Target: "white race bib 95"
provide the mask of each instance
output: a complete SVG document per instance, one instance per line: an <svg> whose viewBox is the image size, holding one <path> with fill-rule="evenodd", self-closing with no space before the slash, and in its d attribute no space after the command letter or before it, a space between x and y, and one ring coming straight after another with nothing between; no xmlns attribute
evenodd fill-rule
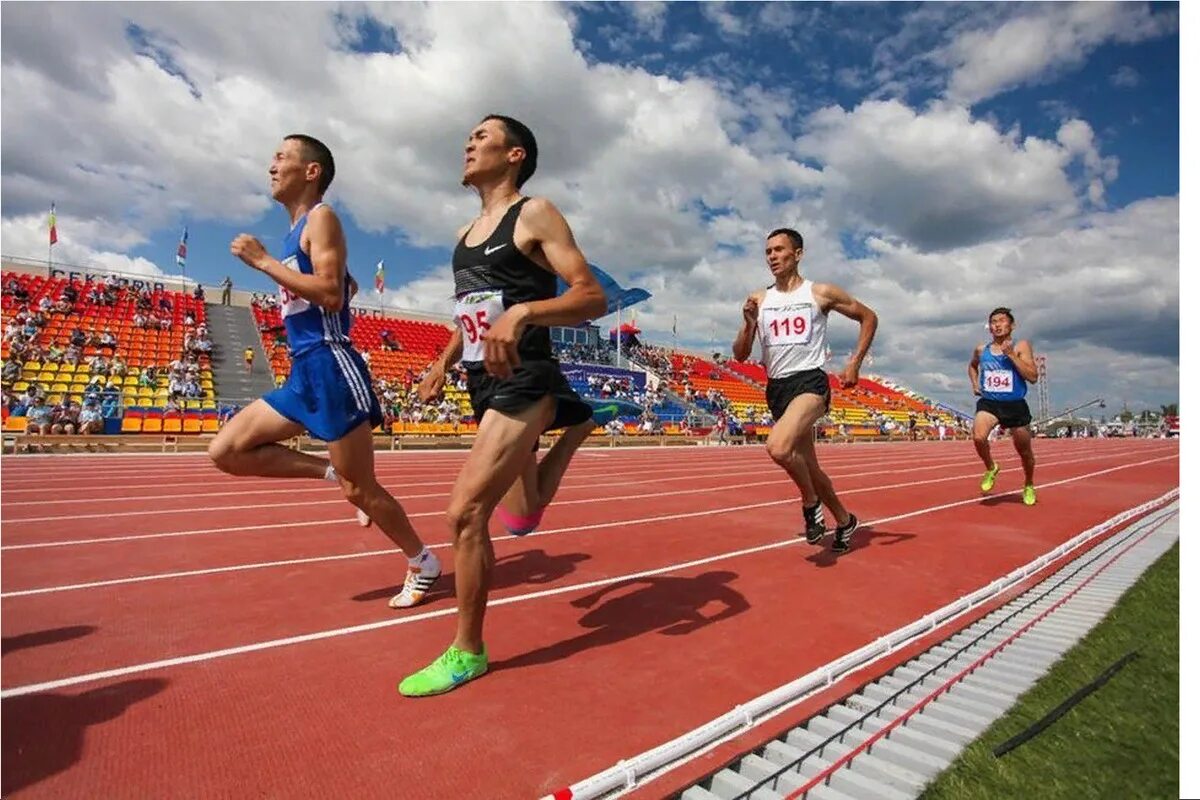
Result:
<svg viewBox="0 0 1200 800"><path fill-rule="evenodd" d="M504 308L502 291L497 289L488 289L469 293L458 299L455 305L455 318L463 336L463 351L462 360L468 362L482 362L484 358L484 345L482 337L504 312Z"/></svg>
<svg viewBox="0 0 1200 800"><path fill-rule="evenodd" d="M996 393L1005 393L1013 391L1013 374L1011 370L985 370L983 377L983 390Z"/></svg>

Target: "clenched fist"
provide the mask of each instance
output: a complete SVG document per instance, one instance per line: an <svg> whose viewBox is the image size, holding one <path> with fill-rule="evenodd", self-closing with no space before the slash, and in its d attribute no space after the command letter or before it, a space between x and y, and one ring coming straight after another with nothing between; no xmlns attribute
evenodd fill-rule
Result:
<svg viewBox="0 0 1200 800"><path fill-rule="evenodd" d="M233 241L231 245L231 253L249 266L256 269L262 269L263 260L269 257L265 248L259 240L250 234L240 234Z"/></svg>
<svg viewBox="0 0 1200 800"><path fill-rule="evenodd" d="M753 326L757 325L759 307L757 299L752 295L746 301L743 307L743 316L747 325Z"/></svg>

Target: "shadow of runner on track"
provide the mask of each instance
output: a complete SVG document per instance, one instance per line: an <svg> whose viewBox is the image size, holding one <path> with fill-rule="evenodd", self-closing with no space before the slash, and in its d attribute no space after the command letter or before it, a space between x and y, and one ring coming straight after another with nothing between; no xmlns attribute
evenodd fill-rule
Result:
<svg viewBox="0 0 1200 800"><path fill-rule="evenodd" d="M98 629L94 625L76 625L36 631L4 637L0 640L0 655L6 655L15 651L67 641L82 637L93 633Z"/></svg>
<svg viewBox="0 0 1200 800"><path fill-rule="evenodd" d="M97 688L78 694L40 693L7 698L0 702L0 723L4 731L2 751L4 766L0 789L5 797L65 770L77 762L84 748L85 731L90 726L114 720L135 703L146 700L162 691L169 684L163 678L129 680Z"/></svg>
<svg viewBox="0 0 1200 800"><path fill-rule="evenodd" d="M491 664L490 671L518 668L561 660L593 648L613 644L651 632L672 636L686 635L706 626L732 617L749 609L750 605L742 594L728 585L739 576L732 571L712 571L694 577L648 576L615 583L572 601L571 606L592 609L579 620L580 625L591 630L584 634ZM712 602L725 606L720 611L706 615L701 611ZM592 608L600 599L614 593L621 593L596 607Z"/></svg>
<svg viewBox="0 0 1200 800"><path fill-rule="evenodd" d="M492 572L491 591L500 590L525 585L547 584L560 579L574 572L576 565L592 557L585 553L547 554L542 548L509 554L495 560ZM422 606L432 601L455 596L453 572L444 572L432 589L427 593ZM403 583L392 586L373 590L354 596L353 600L361 602L388 599L401 591ZM443 561L444 567L452 566L453 561Z"/></svg>

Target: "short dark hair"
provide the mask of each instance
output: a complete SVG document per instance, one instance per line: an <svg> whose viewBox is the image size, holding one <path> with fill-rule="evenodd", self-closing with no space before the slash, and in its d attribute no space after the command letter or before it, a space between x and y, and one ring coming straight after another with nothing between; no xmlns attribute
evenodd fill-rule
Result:
<svg viewBox="0 0 1200 800"><path fill-rule="evenodd" d="M788 228L779 228L774 230L768 235L767 239L773 238L778 235L784 234L788 236L794 247L799 250L803 250L804 246L802 235L794 229Z"/></svg>
<svg viewBox="0 0 1200 800"><path fill-rule="evenodd" d="M302 142L302 156L306 162L316 162L321 168L321 175L318 182L318 189L322 196L331 184L335 174L334 158L329 148L321 141L311 136L304 134L291 134L283 138Z"/></svg>
<svg viewBox="0 0 1200 800"><path fill-rule="evenodd" d="M1011 309L1004 307L998 307L992 310L988 316L988 320L997 315L1002 315L1006 316L1011 324L1015 322Z"/></svg>
<svg viewBox="0 0 1200 800"><path fill-rule="evenodd" d="M525 151L525 157L518 172L516 183L518 190L533 175L537 168L538 150L537 143L533 133L527 126L512 117L495 114L491 114L481 119L481 123L490 120L497 120L504 126L506 146L519 147Z"/></svg>

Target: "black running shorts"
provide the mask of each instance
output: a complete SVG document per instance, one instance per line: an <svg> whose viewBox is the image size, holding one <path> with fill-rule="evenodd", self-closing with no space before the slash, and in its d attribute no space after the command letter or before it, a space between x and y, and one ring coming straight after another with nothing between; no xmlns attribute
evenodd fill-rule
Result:
<svg viewBox="0 0 1200 800"><path fill-rule="evenodd" d="M490 408L506 414L518 414L547 395L552 395L557 401L555 417L546 430L553 430L580 424L592 417L592 407L579 397L562 374L558 362L551 360L532 361L522 360L509 379L503 380L490 375L481 367L467 369L467 387L476 421L481 422L486 411Z"/></svg>
<svg viewBox="0 0 1200 800"><path fill-rule="evenodd" d="M794 398L803 394L813 394L824 398L826 412L830 407L831 393L828 376L821 368L801 371L778 379L767 379L766 396L769 409L775 421L780 420Z"/></svg>
<svg viewBox="0 0 1200 800"><path fill-rule="evenodd" d="M981 398L977 401L976 413L985 412L992 415L998 419L1001 426L1007 429L1026 427L1030 425L1032 420L1030 409L1024 399L1013 401L998 401Z"/></svg>

